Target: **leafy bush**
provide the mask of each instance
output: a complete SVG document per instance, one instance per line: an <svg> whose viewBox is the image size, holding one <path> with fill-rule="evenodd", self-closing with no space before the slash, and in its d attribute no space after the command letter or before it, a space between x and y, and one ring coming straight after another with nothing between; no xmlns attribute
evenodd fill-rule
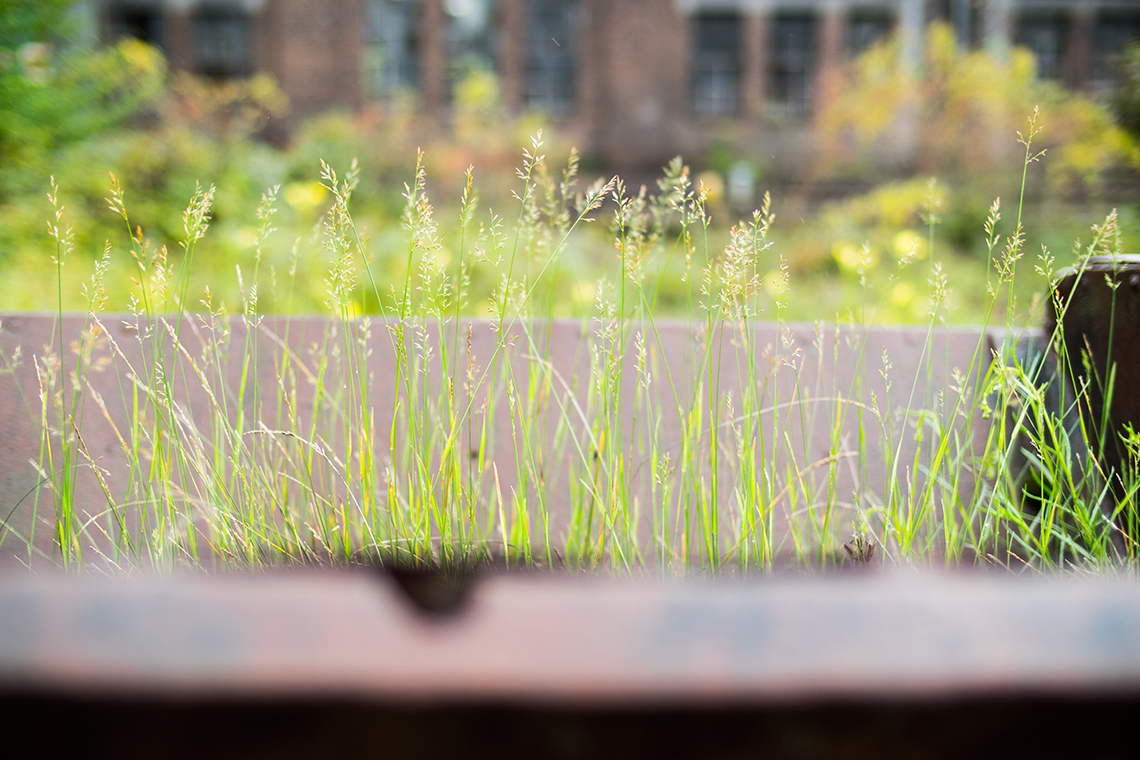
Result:
<svg viewBox="0 0 1140 760"><path fill-rule="evenodd" d="M42 42L49 39L58 32L64 24L66 15L75 0L5 0L4 13L0 14L0 50L10 52L30 43Z"/></svg>
<svg viewBox="0 0 1140 760"><path fill-rule="evenodd" d="M313 228L331 199L311 176L322 160L344 167L359 158L358 217L382 242L390 239L402 211L404 182L414 172L418 148L430 150L427 169L456 183L432 188L438 203L458 204L465 170L476 162L488 174L481 178L484 210L510 201L515 156L541 123L535 116L508 117L499 97L495 77L477 72L459 84L453 126L446 130L402 99L355 114L329 113L300 124L287 148L278 148L255 138L261 129L287 112L288 101L269 76L219 83L180 74L168 76L160 53L133 40L99 53L61 55L50 58L51 77L19 85L53 107L66 110L73 82L92 90L89 69L104 72L102 90L122 93L113 108L103 109L100 122L82 121L82 108L69 117L45 110L37 118L59 123L46 130L26 125L38 140L11 140L21 159L5 162L0 178L0 302L8 309L40 309L51 278L51 243L43 236L44 192L54 176L81 258L76 256L61 285L67 309L83 308L82 287L106 242L116 248L129 243L122 220L105 212L108 173L131 193L132 224L143 229L154 250L166 248L176 257L183 224L178 210L200 185L215 188L214 233L203 245L194 277L226 284L216 298L230 309L239 309L240 297L229 276L235 265L252 266L254 229L249 223L266 188L281 185L284 206L277 222L288 231L266 254L269 265L287 269L295 247L314 246ZM293 293L287 302L264 301L264 307L288 311L319 311L324 297L315 278L315 287ZM125 261L109 270L113 308L127 308L116 294L127 292L133 267ZM555 140L551 155L563 161L570 150Z"/></svg>
<svg viewBox="0 0 1140 760"><path fill-rule="evenodd" d="M875 46L829 83L829 91L820 99L817 120L817 174L824 177L866 173L883 164L943 177L966 177L991 189L1016 182L1010 135L1023 129L1025 115L1037 109L1049 127L1036 141L1051 155L1039 190L1065 190L1076 184L1094 187L1107 170L1132 162L1135 154L1131 138L1114 123L1110 109L1055 83L1038 78L1032 53L1016 48L1003 58L983 51L961 51L949 26L935 22L928 27L923 61L914 75L903 67L897 38Z"/></svg>
<svg viewBox="0 0 1140 760"><path fill-rule="evenodd" d="M1114 102L1117 117L1122 127L1135 137L1140 137L1140 43L1133 43L1127 47L1122 57Z"/></svg>
<svg viewBox="0 0 1140 760"><path fill-rule="evenodd" d="M265 188L281 182L284 167L274 147L248 138L269 117L283 113L284 97L268 77L217 86L203 83L182 75L167 81L163 59L156 50L131 40L99 55L147 62L129 70L150 72L154 94L148 97L144 120L139 101L121 105L136 116L120 126L73 139L21 146L28 159L19 170L6 175L5 213L0 218L0 265L7 275L0 289L0 299L8 309L43 308L34 300L42 295L43 279L50 276L50 246L43 233L43 193L53 176L59 188L60 202L66 205L77 250L87 252L88 262L76 261L76 278L68 278L63 290L69 309L82 304L80 287L105 244L115 246L129 237L121 219L107 213L107 186L109 173L132 190L133 223L146 230L155 250L166 246L173 250L183 231L180 208L195 191L199 178L216 187L218 231L206 258L229 270L247 247L248 223ZM123 284L133 276L126 262L108 275ZM78 58L61 61L61 78L79 79L72 68ZM53 84L44 97L52 97L60 88Z"/></svg>
<svg viewBox="0 0 1140 760"><path fill-rule="evenodd" d="M0 62L0 203L22 193L41 191L54 158L60 150L106 132L121 124L141 107L154 102L161 91L165 75L165 63L157 51L137 41L125 40L114 47L95 51L78 51L56 54L44 43L29 43L16 52L5 50Z"/></svg>

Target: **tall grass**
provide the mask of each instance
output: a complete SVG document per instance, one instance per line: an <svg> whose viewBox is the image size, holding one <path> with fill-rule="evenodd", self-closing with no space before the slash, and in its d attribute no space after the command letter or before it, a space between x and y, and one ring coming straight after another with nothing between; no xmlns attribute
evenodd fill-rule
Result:
<svg viewBox="0 0 1140 760"><path fill-rule="evenodd" d="M1126 471L1105 471L1106 424L1088 425L1093 387L1111 399L1113 372L1070 354L1060 336L1068 303L1054 303L1055 332L1036 342L1019 325L1044 320L1042 303L1020 318L1011 294L1026 236L1021 225L1024 179L1013 230L1001 232L1001 204L995 200L984 228L992 264L988 307L966 366L949 366L941 326L949 286L934 253L935 196L927 210L933 296L917 359L877 352L874 324L842 328L784 324L780 300L789 270L767 237L773 220L770 201L734 228L723 251L709 248L707 197L678 158L667 166L654 192L631 189L618 177L578 189L576 158L556 177L546 168L540 134L525 154L511 220L480 208L472 170L468 170L454 237L443 234L428 196L422 158L405 193L403 260L378 255L351 212L359 171L354 164L343 177L322 163L321 182L333 197L318 234L327 271L328 314L320 320L259 314L260 254L270 236L278 190L266 192L258 217L256 269L237 273L242 313L230 317L204 292L198 309L186 285L196 242L207 233L214 193L199 189L185 211L182 255L152 249L142 231L131 225L125 191L114 182L108 204L127 226L138 277L130 315L101 313L103 259L90 285L90 307L71 346L60 300L55 342L34 361L39 397L41 483L18 508L33 510L32 532L4 523L5 550L20 545L30 563L51 562L70 568L260 567L296 563L352 563L366 556L410 564L556 566L621 573L748 572L839 563L847 556L895 565L989 563L1010 567L1105 566L1134 558L1129 530L1140 446L1131 434ZM617 257L613 279L597 285L592 316L576 322L552 320L556 283L574 282L573 243L585 224L608 221ZM666 323L655 316L663 281L681 269L690 306L686 320ZM1121 254L1115 216L1109 217L1079 258ZM469 320L473 276L495 280L489 320ZM115 441L122 466L103 462L84 442L88 426ZM56 263L62 268L69 244L54 186ZM287 272L270 271L269 287L295 288L301 241ZM1035 115L1022 139L1028 168L1038 127ZM381 304L382 319L357 316L366 302ZM1044 251L1035 264L1053 278L1052 257ZM10 378L21 378L14 355L5 359ZM904 358L913 376L894 370Z"/></svg>

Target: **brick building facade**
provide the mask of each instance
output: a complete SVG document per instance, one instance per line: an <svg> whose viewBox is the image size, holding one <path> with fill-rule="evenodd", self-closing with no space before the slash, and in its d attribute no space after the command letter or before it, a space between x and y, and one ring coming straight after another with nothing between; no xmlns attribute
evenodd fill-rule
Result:
<svg viewBox="0 0 1140 760"><path fill-rule="evenodd" d="M813 96L830 69L894 30L900 35L903 59L919 60L924 23L935 18L951 22L961 43L1000 49L1014 43L1028 46L1037 57L1040 74L1073 87L1096 91L1111 87L1114 59L1129 41L1140 38L1140 3L1135 0L101 0L100 19L105 40L129 33L164 47L173 67L222 78L269 71L291 99L295 118L331 107L357 107L386 100L401 90L415 92L424 110L445 119L454 83L469 69L488 69L498 73L506 103L513 110L539 108L577 133L581 145L612 164L655 163L676 153L697 151L726 123L773 137L795 131L811 113Z"/></svg>

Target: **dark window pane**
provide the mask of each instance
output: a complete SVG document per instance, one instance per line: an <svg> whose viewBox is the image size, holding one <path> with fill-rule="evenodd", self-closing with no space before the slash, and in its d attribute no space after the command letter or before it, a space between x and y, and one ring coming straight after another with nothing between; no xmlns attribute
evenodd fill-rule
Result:
<svg viewBox="0 0 1140 760"><path fill-rule="evenodd" d="M779 15L773 21L771 56L770 97L773 103L782 106L790 113L800 115L807 113L810 108L812 84L814 69L816 20L813 16L801 15Z"/></svg>
<svg viewBox="0 0 1140 760"><path fill-rule="evenodd" d="M1119 57L1130 42L1140 39L1140 14L1102 13L1097 20L1093 37L1093 66L1092 77L1095 83L1110 84L1114 81L1116 68Z"/></svg>
<svg viewBox="0 0 1140 760"><path fill-rule="evenodd" d="M1044 79L1058 79L1062 77L1068 25L1064 16L1057 14L1050 15L1026 15L1022 17L1018 26L1017 44L1027 48L1034 54L1037 62L1038 76Z"/></svg>
<svg viewBox="0 0 1140 760"><path fill-rule="evenodd" d="M525 64L525 97L527 105L557 115L568 115L573 109L575 95L576 55L577 43L576 26L579 4L577 0L531 0L527 5Z"/></svg>
<svg viewBox="0 0 1140 760"><path fill-rule="evenodd" d="M741 18L735 14L703 14L695 17L692 65L692 91L694 112L704 116L720 116L733 115L739 112L741 68Z"/></svg>
<svg viewBox="0 0 1140 760"><path fill-rule="evenodd" d="M846 48L849 55L857 56L885 38L890 34L893 26L893 19L889 13L877 11L856 11L851 13L847 21L846 36Z"/></svg>
<svg viewBox="0 0 1140 760"><path fill-rule="evenodd" d="M418 68L417 64L419 7L417 0L364 0L364 89L367 96L375 98L387 97L399 90L414 88L418 80Z"/></svg>
<svg viewBox="0 0 1140 760"><path fill-rule="evenodd" d="M218 77L245 76L251 72L249 39L250 19L236 11L220 9L203 9L197 12L193 25L194 67L196 72L204 75Z"/></svg>
<svg viewBox="0 0 1140 760"><path fill-rule="evenodd" d="M471 73L481 71L495 71L496 50L493 23L494 0L444 0L444 7L448 16L449 36L448 86L453 93L455 84Z"/></svg>
<svg viewBox="0 0 1140 760"><path fill-rule="evenodd" d="M108 4L106 12L109 30L112 39L131 37L155 46L161 47L163 43L161 9L144 4L125 2Z"/></svg>

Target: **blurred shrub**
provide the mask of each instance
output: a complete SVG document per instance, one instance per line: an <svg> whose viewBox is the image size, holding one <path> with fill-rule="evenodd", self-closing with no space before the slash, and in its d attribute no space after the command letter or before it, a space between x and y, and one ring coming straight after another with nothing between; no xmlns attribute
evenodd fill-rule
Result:
<svg viewBox="0 0 1140 760"><path fill-rule="evenodd" d="M43 192L50 174L56 177L68 207L70 224L74 227L79 248L101 253L103 240L119 238L123 221L106 211L109 176L113 172L126 190L133 224L140 225L159 245L177 242L182 237L182 211L199 182L218 186L215 218L251 218L260 194L270 185L281 181L280 161L270 147L247 139L270 116L283 114L284 97L268 77L220 85L198 81L182 74L173 78L168 88L161 87L165 66L159 52L132 39L114 48L115 55L126 51L147 61L156 78L149 117L52 145L23 143L24 151L35 159L26 163L18 181L5 184L13 213L8 223L0 226L0 236L31 236L33 240L42 237ZM64 78L75 76L65 64Z"/></svg>
<svg viewBox="0 0 1140 760"><path fill-rule="evenodd" d="M1129 131L1134 137L1140 137L1140 42L1135 42L1126 48L1120 62L1117 86L1114 101L1117 117L1122 127Z"/></svg>
<svg viewBox="0 0 1140 760"><path fill-rule="evenodd" d="M173 77L169 88L168 121L176 121L188 128L206 133L223 140L247 139L267 126L271 119L285 116L289 108L288 98L277 86L275 80L268 74L260 73L248 79L218 82L180 72Z"/></svg>
<svg viewBox="0 0 1140 760"><path fill-rule="evenodd" d="M65 24L67 13L75 0L5 0L0 18L0 51L13 51L29 43L43 42L55 36Z"/></svg>
<svg viewBox="0 0 1140 760"><path fill-rule="evenodd" d="M983 51L960 51L951 27L937 22L928 26L924 57L917 73L913 76L901 65L897 38L876 45L829 83L829 92L821 99L817 119L817 177L873 174L881 163L922 174L964 178L995 188L1021 175L1020 147L1012 139L1017 131L1026 130L1026 118L1039 106L1043 133L1036 138L1034 147L1049 148L1049 160L1042 180L1049 189L1072 189L1074 185L1094 188L1106 171L1133 161L1134 148L1130 137L1115 124L1109 109L1054 82L1038 79L1033 54L1017 47L1002 58Z"/></svg>
<svg viewBox="0 0 1140 760"><path fill-rule="evenodd" d="M822 219L829 228L845 235L859 237L859 231L879 231L875 234L925 227L930 213L937 217L937 234L954 250L960 252L983 252L981 232L993 197L987 194L988 188L972 182L959 180L953 186L945 181L932 182L922 177L904 181L886 182L865 193L825 207Z"/></svg>
<svg viewBox="0 0 1140 760"><path fill-rule="evenodd" d="M405 184L413 180L418 149L425 150L430 192L444 224L452 223L448 206L459 197L466 168L474 164L481 209L518 209L510 192L519 185L514 172L542 121L533 115L511 116L505 111L494 76L480 71L458 85L451 125L442 125L418 112L412 97L398 97L355 114L329 113L296 126L289 145L281 149L256 138L262 129L287 113L287 99L268 75L219 83L179 73L168 77L161 53L134 40L95 53L56 55L47 48L47 60L13 52L4 60L8 77L0 86L28 94L24 100L3 99L0 127L0 297L5 309L39 308L38 293L49 293L53 244L43 230L50 210L44 196L54 175L77 248L65 273L65 308L83 309L82 286L109 240L112 252L110 308L125 308L134 274L128 235L122 219L106 208L110 173L122 184L132 227L141 227L153 250L166 246L175 259L184 234L182 214L197 185L216 188L210 232L197 248L192 292L209 283L217 304L237 308L234 265L253 271L257 211L263 192L280 184L278 227L259 265L267 275L294 269L296 253L307 259L303 292L262 291L261 306L268 310L320 310L324 297L324 256L312 233L330 199L318 182L321 159L342 174L356 158L361 172L353 207L380 258L405 246L399 222ZM570 148L548 133L544 150L551 166L562 164Z"/></svg>
<svg viewBox="0 0 1140 760"><path fill-rule="evenodd" d="M921 224L920 218L926 209L943 207L945 200L945 188L922 177L908 181L886 183L861 196L855 196L843 204L846 216L855 223L864 226L876 226L892 229L897 229Z"/></svg>
<svg viewBox="0 0 1140 760"><path fill-rule="evenodd" d="M141 107L154 102L161 92L165 74L165 62L158 52L138 41L126 40L113 47L94 51L73 51L58 54L48 43L26 43L17 50L6 49L0 52L0 203L16 194L41 189L53 158L59 150L99 135L121 124Z"/></svg>

